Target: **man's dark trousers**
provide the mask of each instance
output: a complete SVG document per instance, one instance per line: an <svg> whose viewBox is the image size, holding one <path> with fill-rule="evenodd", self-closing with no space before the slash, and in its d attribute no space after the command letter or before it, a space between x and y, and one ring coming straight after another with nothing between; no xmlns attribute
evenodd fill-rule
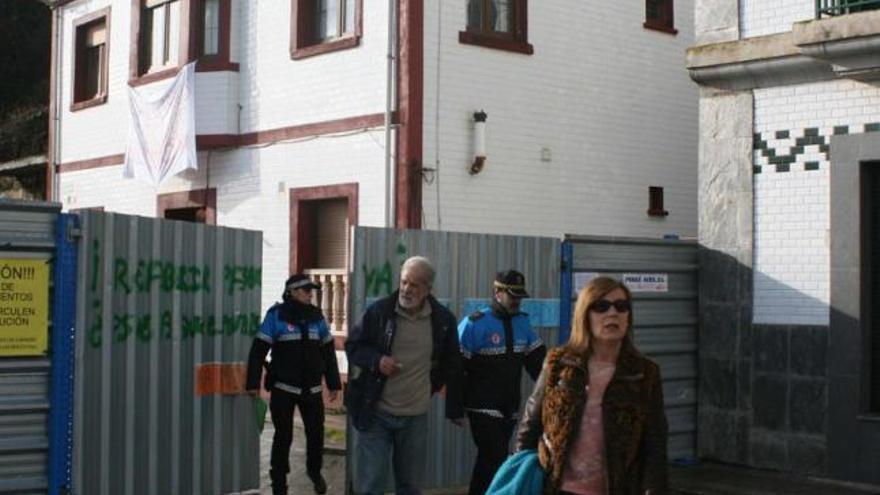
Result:
<svg viewBox="0 0 880 495"><path fill-rule="evenodd" d="M484 495L498 469L508 457L510 439L516 423L514 420L494 417L485 414L469 412L468 416L473 439L478 450L469 488L469 495Z"/></svg>
<svg viewBox="0 0 880 495"><path fill-rule="evenodd" d="M275 431L273 439L270 462L270 478L272 482L274 495L287 495L287 474L289 470L289 458L293 435L293 415L295 406L299 408L305 431L306 441L306 464L308 476L314 481L321 473L324 442L324 406L321 394L316 394L301 396L275 388L271 395L270 408L272 420Z"/></svg>

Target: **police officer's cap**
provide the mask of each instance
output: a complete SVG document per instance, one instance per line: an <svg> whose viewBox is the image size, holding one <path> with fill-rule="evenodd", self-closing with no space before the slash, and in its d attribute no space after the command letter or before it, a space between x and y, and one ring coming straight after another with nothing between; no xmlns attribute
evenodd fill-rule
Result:
<svg viewBox="0 0 880 495"><path fill-rule="evenodd" d="M514 270L509 270L497 273L493 286L499 290L503 290L513 297L524 298L530 297L525 288L525 279L523 274Z"/></svg>
<svg viewBox="0 0 880 495"><path fill-rule="evenodd" d="M321 283L311 280L307 274L295 274L289 277L285 283L285 292L297 289L321 289Z"/></svg>

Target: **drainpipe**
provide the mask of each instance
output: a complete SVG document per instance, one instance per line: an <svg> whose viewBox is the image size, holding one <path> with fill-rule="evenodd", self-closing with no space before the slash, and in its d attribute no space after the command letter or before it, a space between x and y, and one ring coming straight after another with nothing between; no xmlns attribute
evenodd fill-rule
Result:
<svg viewBox="0 0 880 495"><path fill-rule="evenodd" d="M49 128L50 141L48 145L46 178L48 191L46 201L58 202L60 195L58 189L59 182L57 168L60 162L60 149L61 139L60 135L61 125L61 63L62 59L61 54L62 47L61 40L64 27L61 16L61 9L56 5L50 5L52 16L52 34L50 58L50 103Z"/></svg>
<svg viewBox="0 0 880 495"><path fill-rule="evenodd" d="M384 119L385 135L385 186L386 194L385 227L394 227L396 216L396 160L393 153L396 148L396 125L392 122L397 93L397 72L398 68L397 59L397 0L388 0L388 33L386 60L386 103Z"/></svg>

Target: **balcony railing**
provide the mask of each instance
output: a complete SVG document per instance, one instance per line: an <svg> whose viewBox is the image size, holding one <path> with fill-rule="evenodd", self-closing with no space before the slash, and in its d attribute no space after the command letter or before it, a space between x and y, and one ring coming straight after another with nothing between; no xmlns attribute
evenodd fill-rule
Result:
<svg viewBox="0 0 880 495"><path fill-rule="evenodd" d="M333 334L347 335L348 313L347 303L348 275L346 269L307 269L303 271L314 281L321 283L323 289L314 292L314 304L321 309L328 324Z"/></svg>
<svg viewBox="0 0 880 495"><path fill-rule="evenodd" d="M842 15L871 10L880 9L880 0L816 0L816 15L817 19Z"/></svg>

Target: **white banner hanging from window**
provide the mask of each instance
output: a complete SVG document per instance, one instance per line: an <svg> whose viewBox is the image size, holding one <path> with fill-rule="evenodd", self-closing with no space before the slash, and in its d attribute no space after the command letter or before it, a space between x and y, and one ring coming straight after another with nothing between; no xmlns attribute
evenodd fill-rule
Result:
<svg viewBox="0 0 880 495"><path fill-rule="evenodd" d="M195 62L184 65L170 84L153 84L136 88L128 87L130 115L130 122L125 160L124 177L145 180L157 187L166 179L188 169L197 169L197 160L195 136Z"/></svg>

